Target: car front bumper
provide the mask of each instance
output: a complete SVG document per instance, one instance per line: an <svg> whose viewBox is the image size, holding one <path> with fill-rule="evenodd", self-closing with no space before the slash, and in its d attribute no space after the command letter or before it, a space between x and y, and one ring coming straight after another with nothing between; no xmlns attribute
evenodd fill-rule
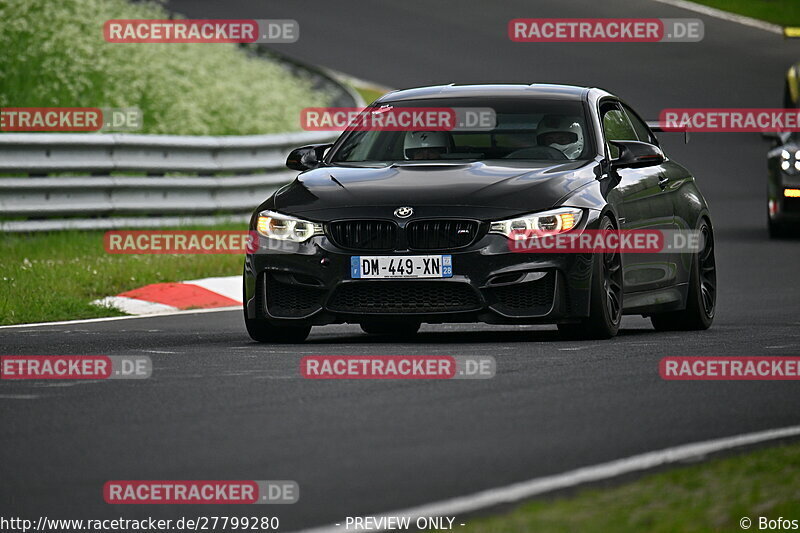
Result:
<svg viewBox="0 0 800 533"><path fill-rule="evenodd" d="M301 244L269 243L262 239L259 250L246 256L244 271L244 293L246 315L252 319L265 319L276 325L318 325L386 320L403 320L430 323L457 322L483 322L495 324L520 324L568 322L588 316L593 257L589 254L565 253L520 253L509 250L509 241L503 235L485 234L467 248L447 251L403 251L376 253L340 249L325 236L316 236ZM356 255L452 255L453 277L430 279L351 279L351 257ZM598 213L590 211L578 229L592 228L597 225Z"/></svg>

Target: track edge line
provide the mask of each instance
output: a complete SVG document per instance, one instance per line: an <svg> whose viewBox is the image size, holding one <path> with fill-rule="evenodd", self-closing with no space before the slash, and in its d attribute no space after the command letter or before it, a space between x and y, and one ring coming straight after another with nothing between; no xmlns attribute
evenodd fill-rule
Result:
<svg viewBox="0 0 800 533"><path fill-rule="evenodd" d="M558 474L528 480L467 495L406 509L382 513L376 516L408 517L412 520L422 516L451 516L515 502L562 489L614 478L630 473L646 471L661 466L671 464L714 453L785 438L800 436L800 425L743 434L676 446L584 467ZM341 526L331 525L300 530L294 533L338 533L347 530ZM386 531L386 529L372 529L372 531Z"/></svg>

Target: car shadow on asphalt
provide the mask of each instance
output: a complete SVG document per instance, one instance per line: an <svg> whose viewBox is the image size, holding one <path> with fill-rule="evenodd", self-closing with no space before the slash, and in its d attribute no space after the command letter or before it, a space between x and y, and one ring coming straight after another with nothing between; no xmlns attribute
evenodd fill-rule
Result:
<svg viewBox="0 0 800 533"><path fill-rule="evenodd" d="M411 336L401 336L371 335L363 333L345 334L332 334L312 335L305 344L411 344L415 345L426 344L469 344L492 343L525 343L536 342L559 343L579 343L614 342L615 339L603 340L579 340L562 338L556 329L494 330L483 329L474 331L424 331ZM655 331L648 329L621 329L616 339L621 339L646 335L658 336Z"/></svg>

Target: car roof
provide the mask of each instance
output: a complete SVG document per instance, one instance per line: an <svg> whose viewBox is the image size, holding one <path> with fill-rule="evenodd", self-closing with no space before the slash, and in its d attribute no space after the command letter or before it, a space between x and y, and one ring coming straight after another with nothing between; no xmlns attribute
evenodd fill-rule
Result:
<svg viewBox="0 0 800 533"><path fill-rule="evenodd" d="M586 87L556 84L474 84L464 85L451 84L414 88L395 91L389 93L380 98L378 102L385 103L400 101L416 100L436 98L503 97L534 97L538 98L580 101L592 88Z"/></svg>

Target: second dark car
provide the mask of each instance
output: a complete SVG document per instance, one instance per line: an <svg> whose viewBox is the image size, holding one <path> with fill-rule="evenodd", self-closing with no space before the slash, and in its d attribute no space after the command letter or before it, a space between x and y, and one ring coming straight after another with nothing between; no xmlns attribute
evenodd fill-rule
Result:
<svg viewBox="0 0 800 533"><path fill-rule="evenodd" d="M399 335L416 333L421 323L482 322L497 324L554 323L568 337L607 338L617 333L623 313L649 316L656 329L706 329L714 318L717 286L712 223L707 206L690 172L664 155L647 123L622 100L601 89L556 85L506 85L429 86L389 93L370 107L490 108L497 122L489 131L347 131L332 145L305 146L292 152L286 165L303 173L263 202L253 214L250 228L261 236L260 248L247 255L244 267L244 310L247 329L253 339L264 342L303 341L314 324L357 323L368 333ZM697 253L624 254L616 253L514 253L509 246L510 233L520 229L559 232L630 229L693 230L703 235L704 247Z"/></svg>
<svg viewBox="0 0 800 533"><path fill-rule="evenodd" d="M771 238L779 238L794 235L800 227L800 134L795 133L771 133L765 135L774 140L775 145L768 153L768 199L767 210L768 230Z"/></svg>

